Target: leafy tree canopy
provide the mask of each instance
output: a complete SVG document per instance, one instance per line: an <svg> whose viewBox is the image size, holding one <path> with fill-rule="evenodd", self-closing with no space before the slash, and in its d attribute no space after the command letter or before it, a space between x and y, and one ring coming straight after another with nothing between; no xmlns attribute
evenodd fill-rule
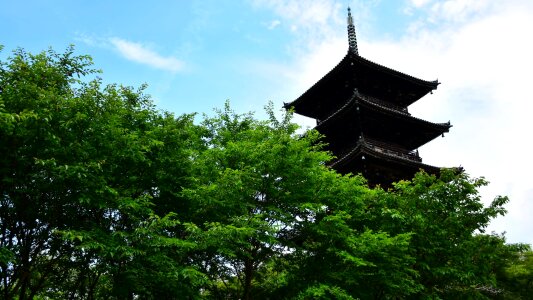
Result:
<svg viewBox="0 0 533 300"><path fill-rule="evenodd" d="M439 176L418 173L412 180L397 182L392 189L369 188L361 175L339 175L327 166L331 154L322 150L321 137L311 130L300 136L289 112L276 119L272 105L267 106L269 120L258 120L251 114L236 114L228 104L214 116L195 124L192 115L177 116L157 110L144 90L118 85L103 85L101 78L85 79L95 75L90 56L77 56L71 46L62 55L51 50L34 55L18 49L0 67L0 292L5 299L101 299L387 299L391 298L442 299L526 298L531 292L531 252L527 245L507 245L503 236L483 233L490 220L505 213L506 197L498 197L486 208L482 203L477 190L488 182L451 170L442 170Z"/></svg>

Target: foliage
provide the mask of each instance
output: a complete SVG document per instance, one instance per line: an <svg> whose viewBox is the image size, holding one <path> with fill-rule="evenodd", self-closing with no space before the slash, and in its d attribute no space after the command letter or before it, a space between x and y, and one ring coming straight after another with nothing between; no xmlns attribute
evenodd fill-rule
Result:
<svg viewBox="0 0 533 300"><path fill-rule="evenodd" d="M498 280L498 299L529 299L533 293L533 253L529 245L519 245L515 247L512 252L507 253L506 260L507 264L503 264L499 269L497 274Z"/></svg>
<svg viewBox="0 0 533 300"><path fill-rule="evenodd" d="M402 213L396 228L388 231L407 231L413 233L410 245L410 252L416 259L415 270L420 274L420 281L424 288L420 295L444 298L457 298L456 293L473 297L482 297L475 287L495 284L492 265L498 261L498 245L503 242L500 237L483 234L491 219L504 214L503 205L509 200L505 197L497 197L489 207L484 207L477 190L488 183L482 178L470 179L467 174L443 169L439 179L419 172L411 182L404 181L395 185L396 190L388 195Z"/></svg>
<svg viewBox="0 0 533 300"><path fill-rule="evenodd" d="M173 251L177 249L180 254L194 247L194 244L173 237L168 230L180 225L168 212L155 211L154 206L164 196L166 202L179 202L178 194L183 183L183 173L189 166L187 143L193 126L191 116L176 118L169 114L161 114L154 110L149 98L131 88L113 85L103 86L99 77L86 83L77 77L93 74L90 57L73 55L73 49L69 48L65 54L57 54L51 50L35 55L17 49L7 63L2 64L0 83L0 189L2 193L0 201L2 265L1 291L4 298L31 298L39 294L57 298L67 297L93 298L99 295L122 297L133 293L151 295L151 291L160 290L162 282L173 282L167 290L189 287L188 280L167 280L180 278L194 270L183 265ZM165 164L173 165L166 169Z"/></svg>
<svg viewBox="0 0 533 300"><path fill-rule="evenodd" d="M487 208L482 204L478 191L487 181L450 170L442 170L439 176L418 173L412 180L397 182L392 189L369 188L362 176L340 175L326 166L332 157L322 149L320 134L311 130L300 136L288 111L278 120L271 105L267 106L269 120L259 121L251 114L235 114L228 104L213 117L205 116L200 124L194 125L192 115L175 116L169 113L157 111L143 89L103 84L99 77L84 82L83 77L94 76L90 56L76 56L71 47L63 54L49 51L34 55L19 49L0 68L0 290L4 299L50 298L111 299L482 299L526 299L531 292L532 256L528 246L506 244L503 236L483 233L490 220L505 213L506 197L498 197Z"/></svg>

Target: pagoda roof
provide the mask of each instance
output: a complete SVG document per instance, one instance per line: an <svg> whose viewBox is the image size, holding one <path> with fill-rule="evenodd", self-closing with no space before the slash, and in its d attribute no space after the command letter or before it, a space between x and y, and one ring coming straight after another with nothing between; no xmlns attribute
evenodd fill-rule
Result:
<svg viewBox="0 0 533 300"><path fill-rule="evenodd" d="M405 111L394 109L372 101L360 93L356 92L346 103L315 127L316 130L325 135L326 141L336 148L340 147L339 143L348 144L362 136L368 136L380 140L387 141L392 144L398 145L408 150L413 150L423 145L444 133L449 131L450 123L434 123L417 118L412 116Z"/></svg>
<svg viewBox="0 0 533 300"><path fill-rule="evenodd" d="M422 169L428 173L437 174L440 170L440 168L422 163L420 159L418 160L412 158L407 155L399 155L393 152L389 152L382 148L373 146L371 143L368 143L362 138L351 150L335 160L330 166L331 167L342 173L348 173L358 169L365 176L375 176L377 168L387 169L387 175L394 177L389 183L402 179L410 179L417 172ZM394 170L393 174L389 171ZM372 180L370 177L366 179ZM371 170L368 168L374 168Z"/></svg>
<svg viewBox="0 0 533 300"><path fill-rule="evenodd" d="M285 109L294 107L296 113L316 119L323 119L328 111L335 109L339 104L336 99L347 99L353 91L357 89L366 94L383 100L401 107L406 107L438 87L439 81L426 81L384 66L371 61L349 51L344 58L329 72L298 98L292 102L284 105Z"/></svg>

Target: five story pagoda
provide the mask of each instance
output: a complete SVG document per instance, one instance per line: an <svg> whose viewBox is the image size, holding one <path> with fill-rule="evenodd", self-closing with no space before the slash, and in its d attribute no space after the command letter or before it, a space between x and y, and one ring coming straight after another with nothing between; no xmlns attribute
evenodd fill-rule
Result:
<svg viewBox="0 0 533 300"><path fill-rule="evenodd" d="M328 145L328 149L337 158L329 165L341 173L360 173L373 185L389 186L393 182L403 179L411 179L415 173L422 169L429 173L438 173L440 168L423 164L417 148L450 130L450 123L433 123L411 116L407 107L437 88L439 81L425 81L375 63L359 56L355 30L350 9L348 7L348 32L349 50L345 57L327 74L293 102L285 104L285 108L293 108L296 113L316 119L317 123L315 129L324 135L324 140Z"/></svg>

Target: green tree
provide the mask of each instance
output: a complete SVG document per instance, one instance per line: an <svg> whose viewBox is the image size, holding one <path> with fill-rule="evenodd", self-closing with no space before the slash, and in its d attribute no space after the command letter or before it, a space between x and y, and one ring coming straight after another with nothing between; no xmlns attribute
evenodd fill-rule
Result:
<svg viewBox="0 0 533 300"><path fill-rule="evenodd" d="M134 296L155 297L181 288L183 297L198 293L194 280L202 280L201 274L181 263L186 259L184 253L194 248L194 244L175 234L181 225L171 210L178 210L183 202L179 195L190 166L190 149L195 142L195 127L190 116L175 117L157 112L148 97L140 90L114 85L103 86L100 78L84 82L79 78L93 73L90 56L75 56L70 47L63 55L51 50L34 55L18 49L0 68L0 209L1 231L0 243L1 293L5 299L13 298L26 299L45 294L53 298L93 298L98 296L128 298Z"/></svg>
<svg viewBox="0 0 533 300"><path fill-rule="evenodd" d="M386 200L382 214L374 213L375 223L384 224L386 232L410 232L412 236L409 247L409 254L417 260L413 266L419 275L419 282L424 288L417 294L417 298L484 298L482 291L485 287L496 287L495 273L498 266L504 261L503 254L505 249L503 236L484 234L485 229L493 218L505 214L504 204L508 202L508 197L496 197L488 207L484 207L479 194L479 188L488 183L482 178L472 179L466 173L443 169L439 177L418 173L412 181L402 181L395 185L395 189L384 195Z"/></svg>
<svg viewBox="0 0 533 300"><path fill-rule="evenodd" d="M497 295L496 299L529 299L533 293L533 252L529 245L517 245L510 250L515 250L505 252L503 257L506 263L501 265L497 273L497 279L498 285L493 294Z"/></svg>
<svg viewBox="0 0 533 300"><path fill-rule="evenodd" d="M251 115L237 115L227 106L213 118L208 118L203 122L205 147L195 159L194 184L184 193L195 206L187 220L195 225L193 233L200 250L194 258L197 265L210 279L209 296L213 298L238 298L249 299L301 297L317 290L356 295L367 286L370 295L374 286L382 287L381 293L408 295L419 288L413 278L416 273L409 267L414 260L407 253L410 233L394 235L365 228L366 199L375 196L375 192L369 189L361 177L340 176L326 166L331 157L321 150L318 133L311 131L302 136L296 134L297 127L290 122L290 112L278 122L269 106L270 120L257 122ZM368 286L372 279L376 284Z"/></svg>
<svg viewBox="0 0 533 300"><path fill-rule="evenodd" d="M257 299L262 292L262 282L258 282L258 272L293 249L292 236L297 223L302 219L309 219L316 202L312 187L323 172L329 172L322 163L328 158L326 153L315 151L318 147L313 145L317 136L297 137L294 131L298 128L291 123L289 113L280 121L275 119L270 107L270 121L256 121L251 114L241 115L234 114L228 105L213 118L206 118L203 123L205 147L195 159L194 184L184 192L195 206L187 220L195 224L194 235L201 249L193 259L210 280L209 294L214 298L230 298Z"/></svg>

